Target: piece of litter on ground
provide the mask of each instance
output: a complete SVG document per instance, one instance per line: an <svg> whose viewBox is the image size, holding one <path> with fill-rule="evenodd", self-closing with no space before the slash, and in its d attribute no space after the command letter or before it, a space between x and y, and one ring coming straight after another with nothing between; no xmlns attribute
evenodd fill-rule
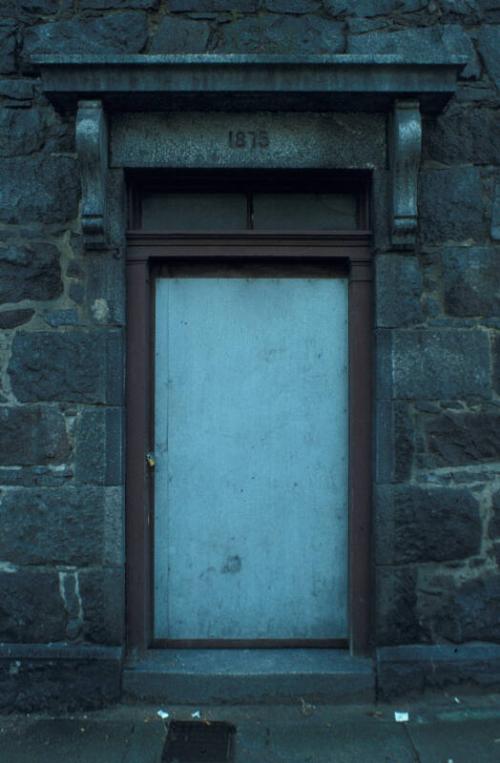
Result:
<svg viewBox="0 0 500 763"><path fill-rule="evenodd" d="M409 713L407 712L395 711L394 716L396 722L408 722L409 720Z"/></svg>
<svg viewBox="0 0 500 763"><path fill-rule="evenodd" d="M456 704L460 704L461 702L461 700L457 697L455 695L454 700Z"/></svg>
<svg viewBox="0 0 500 763"><path fill-rule="evenodd" d="M305 698L300 698L301 706L301 712L305 717L312 715L315 709L315 705L308 703L303 699Z"/></svg>
<svg viewBox="0 0 500 763"><path fill-rule="evenodd" d="M190 714L193 719L201 719L201 713L200 711L196 711Z"/></svg>
<svg viewBox="0 0 500 763"><path fill-rule="evenodd" d="M454 763L453 759L449 758L451 759L448 759L447 763Z"/></svg>
<svg viewBox="0 0 500 763"><path fill-rule="evenodd" d="M165 720L169 718L169 713L161 709L157 711L157 715L160 719Z"/></svg>

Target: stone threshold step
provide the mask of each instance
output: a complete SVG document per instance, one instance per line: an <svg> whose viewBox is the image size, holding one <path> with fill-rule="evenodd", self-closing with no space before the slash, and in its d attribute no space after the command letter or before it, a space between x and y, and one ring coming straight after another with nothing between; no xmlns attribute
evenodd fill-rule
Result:
<svg viewBox="0 0 500 763"><path fill-rule="evenodd" d="M326 703L374 702L375 698L375 677L373 661L369 658L353 657L346 651L325 649L183 649L149 650L138 658L129 658L125 664L123 675L123 692L128 699L166 702L181 704L232 703L237 704L272 703L289 704L301 702Z"/></svg>

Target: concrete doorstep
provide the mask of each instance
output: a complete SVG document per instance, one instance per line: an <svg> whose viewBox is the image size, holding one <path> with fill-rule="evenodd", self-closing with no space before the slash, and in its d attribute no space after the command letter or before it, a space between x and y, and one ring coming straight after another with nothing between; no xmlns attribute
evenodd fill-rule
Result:
<svg viewBox="0 0 500 763"><path fill-rule="evenodd" d="M167 735L172 721L190 721L207 727L215 721L231 723L235 728L233 762L238 763L472 763L494 763L500 760L500 696L492 695L487 697L446 697L426 703L393 705L314 705L299 697L294 705L242 706L166 706L123 705L95 712L56 717L37 715L13 715L0 717L0 763L162 763ZM223 763L222 758L201 757L175 758L179 763Z"/></svg>

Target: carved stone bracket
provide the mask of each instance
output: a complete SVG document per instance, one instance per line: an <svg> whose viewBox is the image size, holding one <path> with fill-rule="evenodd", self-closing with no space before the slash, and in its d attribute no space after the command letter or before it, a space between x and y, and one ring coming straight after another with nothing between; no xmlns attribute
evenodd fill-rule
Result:
<svg viewBox="0 0 500 763"><path fill-rule="evenodd" d="M391 228L392 236L392 243L395 248L410 249L415 246L417 231L418 218L417 199L418 175L421 157L422 129L420 109L418 101L408 100L395 100L392 124L392 222Z"/></svg>
<svg viewBox="0 0 500 763"><path fill-rule="evenodd" d="M81 100L78 104L76 123L76 144L80 162L82 191L81 223L86 249L97 249L106 248L108 241L107 230L106 187L108 164L108 137L107 122L102 102L98 100Z"/></svg>

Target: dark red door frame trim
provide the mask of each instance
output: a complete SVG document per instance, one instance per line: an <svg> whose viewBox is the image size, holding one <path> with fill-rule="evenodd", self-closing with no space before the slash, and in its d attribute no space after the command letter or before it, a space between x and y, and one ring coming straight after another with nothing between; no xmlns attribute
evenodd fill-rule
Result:
<svg viewBox="0 0 500 763"><path fill-rule="evenodd" d="M151 270L154 265L170 261L218 261L286 263L319 261L346 264L349 276L349 573L349 633L350 649L353 654L366 654L370 652L372 588L370 543L371 521L372 456L371 452L372 360L372 259L369 232L283 234L246 232L239 234L171 234L130 232L128 236L127 267L127 428L126 523L127 639L129 651L144 651L152 645L152 633L153 489L151 469L147 465L146 456L153 444L152 402L152 340L153 336Z"/></svg>

